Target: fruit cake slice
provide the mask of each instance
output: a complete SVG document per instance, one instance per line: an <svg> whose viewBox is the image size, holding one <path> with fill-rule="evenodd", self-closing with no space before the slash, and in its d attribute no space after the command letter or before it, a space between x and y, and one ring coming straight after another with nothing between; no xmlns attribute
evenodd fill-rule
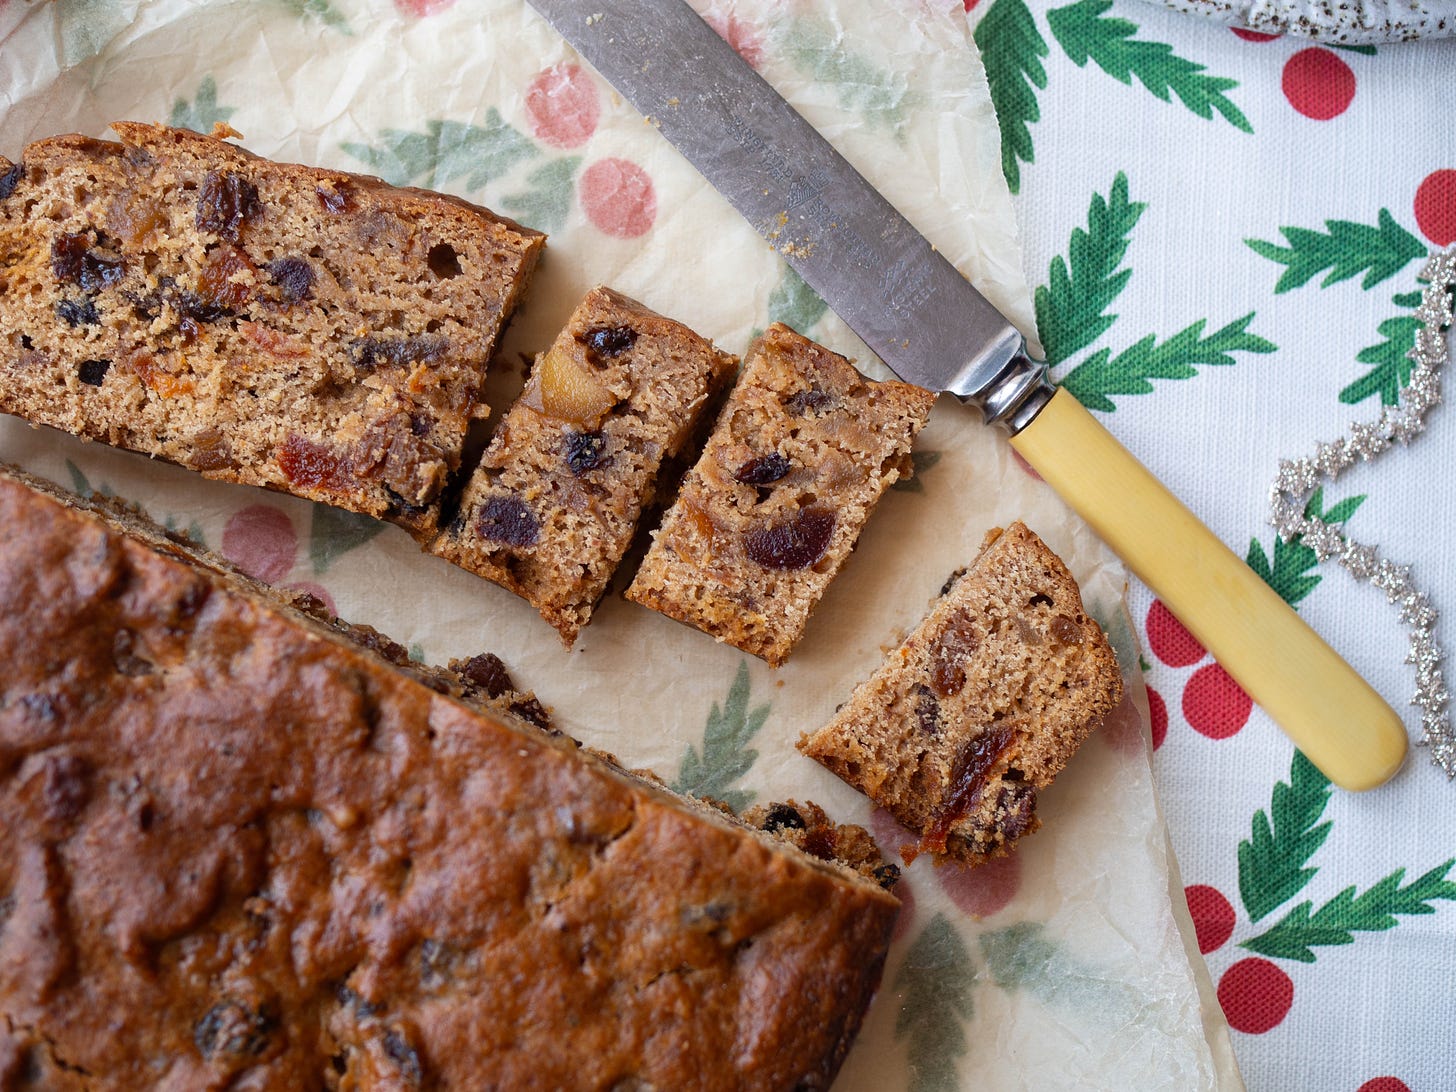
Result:
<svg viewBox="0 0 1456 1092"><path fill-rule="evenodd" d="M538 358L524 392L505 417L467 487L458 514L431 547L432 552L516 592L531 603L571 647L630 544L644 507L651 504L666 462L678 456L696 432L700 418L737 369L738 361L686 327L600 286L586 296L550 349Z"/></svg>
<svg viewBox="0 0 1456 1092"><path fill-rule="evenodd" d="M1017 839L1039 827L1035 801L1089 734L1121 700L1122 684L1116 658L1100 626L1086 614L1076 583L1060 559L1027 527L1016 522L1004 531L993 531L970 569L956 575L922 623L851 696L828 725L800 739L798 748L885 808L921 839L915 850L944 854L973 865L1004 854Z"/></svg>
<svg viewBox="0 0 1456 1092"><path fill-rule="evenodd" d="M749 1092L830 1087L878 982L899 902L863 871L860 839L835 834L855 859L829 862L626 772L563 738L463 698L495 688L493 669L470 679L390 661L390 647L301 613L261 587L110 506L66 497L0 469L0 862L0 1086L114 1092L173 1090L641 1089Z"/></svg>
<svg viewBox="0 0 1456 1092"><path fill-rule="evenodd" d="M779 666L802 634L813 609L855 545L865 523L884 489L909 472L911 444L930 412L935 394L901 382L874 382L861 375L848 360L776 323L755 343L700 459L687 476L626 596Z"/></svg>
<svg viewBox="0 0 1456 1092"><path fill-rule="evenodd" d="M269 162L215 137L158 126L117 122L120 143L67 135L30 144L17 164L0 159L0 412L183 464L214 478L274 488L399 523L423 540L436 530L439 493L458 463L468 422L485 410L477 401L488 359L536 261L545 237L460 200L336 171Z"/></svg>

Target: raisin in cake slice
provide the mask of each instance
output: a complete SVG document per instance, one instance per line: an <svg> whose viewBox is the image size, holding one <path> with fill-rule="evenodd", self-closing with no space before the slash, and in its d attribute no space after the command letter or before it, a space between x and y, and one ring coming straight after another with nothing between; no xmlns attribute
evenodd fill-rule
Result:
<svg viewBox="0 0 1456 1092"><path fill-rule="evenodd" d="M736 370L738 361L686 327L600 286L586 296L552 346L539 357L523 393L504 418L466 489L457 515L431 547L432 552L516 592L531 603L571 647L628 548L644 508L652 502L666 463L681 453L696 431L700 417Z"/></svg>
<svg viewBox="0 0 1456 1092"><path fill-rule="evenodd" d="M1038 828L1037 793L1049 785L1088 735L1119 702L1123 686L1116 659L1099 625L1086 614L1078 587L1060 559L1026 526L1016 522L1003 532L993 532L972 567L954 579L919 626L852 695L827 726L800 739L798 748L868 796L921 838L915 850L944 854L972 865L1005 853L1018 838Z"/></svg>
<svg viewBox="0 0 1456 1092"><path fill-rule="evenodd" d="M847 863L821 860L709 807L674 795L504 711L469 699L510 688L490 664L464 665L460 674L410 666L384 637L316 618L114 506L80 500L0 467L0 831L0 1085L124 1092L140 1089L682 1089L741 1092L830 1087L878 982L899 903L871 878L853 838Z"/></svg>
<svg viewBox="0 0 1456 1092"><path fill-rule="evenodd" d="M213 478L273 488L399 523L423 540L436 531L439 494L460 459L468 422L485 411L478 400L488 360L536 262L545 237L456 198L388 186L377 179L261 159L219 138L159 126L117 122L120 143L67 135L30 144L15 165L0 160L0 412L189 466Z"/></svg>
<svg viewBox="0 0 1456 1092"><path fill-rule="evenodd" d="M933 404L934 393L900 382L874 382L861 375L848 360L776 323L756 342L699 460L687 476L626 596L779 666L802 635L812 610L853 549L865 523L885 488L909 471L909 451Z"/></svg>

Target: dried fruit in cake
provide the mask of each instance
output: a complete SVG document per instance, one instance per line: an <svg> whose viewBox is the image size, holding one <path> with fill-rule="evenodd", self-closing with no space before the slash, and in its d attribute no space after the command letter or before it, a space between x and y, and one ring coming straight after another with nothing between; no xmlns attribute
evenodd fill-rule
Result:
<svg viewBox="0 0 1456 1092"><path fill-rule="evenodd" d="M108 1092L148 1089L387 1090L426 1089L697 1089L703 1092L767 1092L830 1087L876 989L898 908L854 838L823 858L655 784L476 699L505 700L512 687L498 660L473 659L451 672L414 666L387 637L317 617L317 602L288 602L114 505L83 501L0 469L0 831L0 1087Z"/></svg>
<svg viewBox="0 0 1456 1092"><path fill-rule="evenodd" d="M850 697L827 726L801 738L797 747L889 811L920 839L911 852L932 852L973 864L1004 854L1019 838L1038 828L1036 801L1090 733L1121 700L1122 682L1115 656L1098 624L1087 615L1076 583L1060 559L1022 523L991 533L975 563L952 579L921 624Z"/></svg>
<svg viewBox="0 0 1456 1092"><path fill-rule="evenodd" d="M934 394L901 382L871 382L843 358L776 323L755 344L698 463L687 476L626 596L778 665L785 660L803 632L813 609L850 553L884 489L909 471L909 451L932 406Z"/></svg>
<svg viewBox="0 0 1456 1092"><path fill-rule="evenodd" d="M194 468L210 477L277 489L399 523L424 541L436 531L440 492L460 459L468 422L485 411L478 399L489 355L535 264L545 237L456 198L391 187L375 179L261 159L221 139L159 126L117 122L120 144L67 135L30 144L19 163L0 166L0 411Z"/></svg>
<svg viewBox="0 0 1456 1092"><path fill-rule="evenodd" d="M522 395L503 420L464 493L458 515L433 544L432 552L521 594L572 645L629 546L643 510L652 503L667 464L684 451L705 412L736 369L738 361L689 329L601 286L586 295L553 345L538 358Z"/></svg>

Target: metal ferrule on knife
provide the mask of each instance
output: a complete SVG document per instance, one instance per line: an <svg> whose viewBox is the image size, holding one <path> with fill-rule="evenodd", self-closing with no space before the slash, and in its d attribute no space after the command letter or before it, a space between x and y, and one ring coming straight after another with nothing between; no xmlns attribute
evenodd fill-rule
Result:
<svg viewBox="0 0 1456 1092"><path fill-rule="evenodd" d="M714 185L900 379L957 397L1011 437L1010 443L1148 586L1333 782L1349 789L1369 789L1392 777L1404 761L1408 740L1401 719L1285 602L1183 506L1072 397L1049 382L1046 366L1027 358L1021 334L803 118L682 0L530 0L533 6Z"/></svg>

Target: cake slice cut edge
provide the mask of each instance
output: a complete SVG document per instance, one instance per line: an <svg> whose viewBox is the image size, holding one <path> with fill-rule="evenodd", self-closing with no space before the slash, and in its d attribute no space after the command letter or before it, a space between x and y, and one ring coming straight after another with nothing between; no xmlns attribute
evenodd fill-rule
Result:
<svg viewBox="0 0 1456 1092"><path fill-rule="evenodd" d="M803 635L813 611L850 556L885 489L911 471L910 449L936 398L933 392L897 381L876 382L863 376L848 359L776 322L750 347L741 373L700 456L659 527L625 597L780 667Z"/></svg>
<svg viewBox="0 0 1456 1092"><path fill-rule="evenodd" d="M919 840L904 852L908 860L925 851L975 865L1007 853L1019 839L1038 829L1037 796L1050 785L1085 740L1122 699L1122 679L1116 656L1099 624L1087 614L1076 582L1059 557L1022 523L991 531L972 565L954 575L921 623L854 692L826 726L800 737L797 748L886 809Z"/></svg>
<svg viewBox="0 0 1456 1092"><path fill-rule="evenodd" d="M17 163L0 165L0 412L187 466L210 478L271 488L397 523L420 540L434 535L442 490L460 462L467 426L482 413L481 386L501 330L521 300L546 236L463 200L339 170L268 161L216 136L137 122L115 122L119 143L70 134L32 142Z"/></svg>
<svg viewBox="0 0 1456 1092"><path fill-rule="evenodd" d="M428 550L523 597L557 630L565 647L571 648L592 614L637 533L640 521L680 473L676 461L686 458L740 361L685 325L607 287L598 285L584 296L551 346L537 357L522 393L509 409L465 487L456 513Z"/></svg>

